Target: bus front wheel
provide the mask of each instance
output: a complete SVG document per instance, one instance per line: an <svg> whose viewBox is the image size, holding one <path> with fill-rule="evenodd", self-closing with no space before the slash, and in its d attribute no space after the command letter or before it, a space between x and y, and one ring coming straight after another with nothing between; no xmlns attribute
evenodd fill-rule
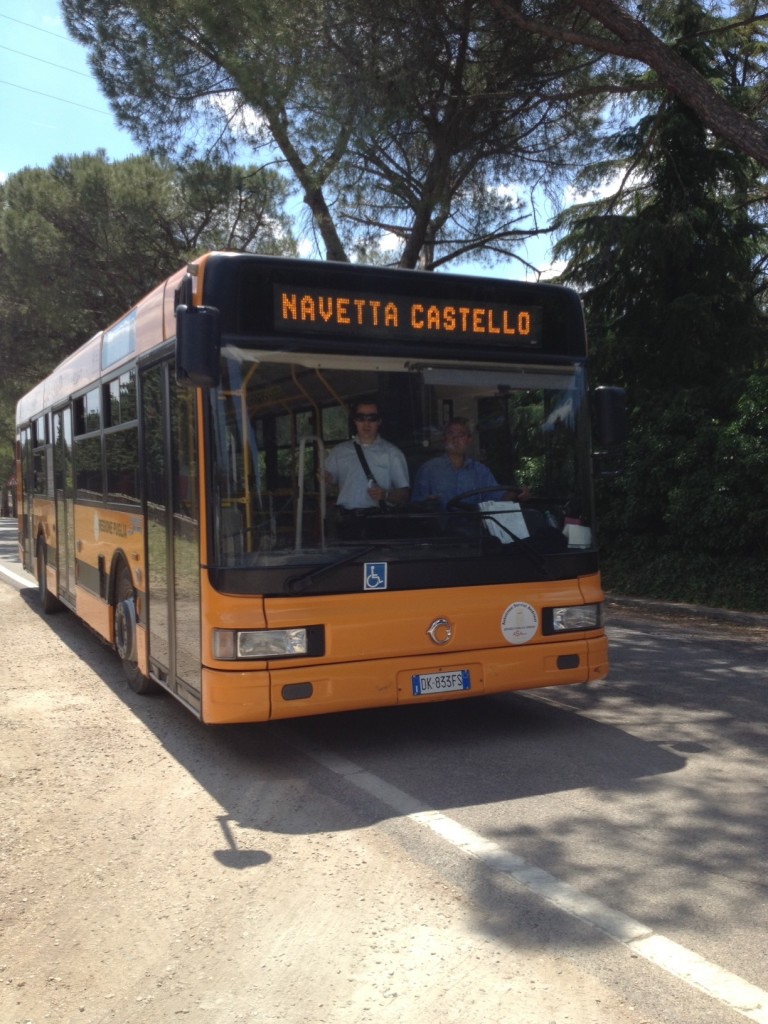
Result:
<svg viewBox="0 0 768 1024"><path fill-rule="evenodd" d="M129 567L122 561L118 568L115 580L113 619L114 625L114 640L116 652L121 660L124 672L130 689L137 694L148 694L156 691L157 687L154 682L143 675L138 666L137 635L136 596Z"/></svg>
<svg viewBox="0 0 768 1024"><path fill-rule="evenodd" d="M36 561L38 588L38 592L41 608L45 614L52 614L60 609L61 605L57 598L48 590L46 572L47 558L47 554L45 541L41 537L38 541L36 555Z"/></svg>

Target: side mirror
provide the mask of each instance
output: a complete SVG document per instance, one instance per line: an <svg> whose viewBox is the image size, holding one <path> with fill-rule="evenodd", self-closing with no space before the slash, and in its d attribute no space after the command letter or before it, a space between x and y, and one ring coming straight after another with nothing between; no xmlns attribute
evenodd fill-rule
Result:
<svg viewBox="0 0 768 1024"><path fill-rule="evenodd" d="M176 375L178 383L183 386L193 387L214 388L218 386L220 381L220 368L221 334L219 310L213 307L179 304L176 309Z"/></svg>
<svg viewBox="0 0 768 1024"><path fill-rule="evenodd" d="M612 386L600 386L595 389L595 407L598 445L604 449L615 449L624 444L628 436L628 421L626 405L626 394L623 388Z"/></svg>

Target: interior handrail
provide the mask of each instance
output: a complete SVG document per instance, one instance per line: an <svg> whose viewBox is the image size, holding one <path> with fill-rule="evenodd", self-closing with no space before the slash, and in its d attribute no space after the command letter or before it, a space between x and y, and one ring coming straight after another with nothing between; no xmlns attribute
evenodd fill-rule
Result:
<svg viewBox="0 0 768 1024"><path fill-rule="evenodd" d="M325 462L325 448L323 440L319 435L308 435L300 439L298 458L298 494L296 514L295 539L295 551L301 550L303 538L303 518L305 469L305 461L307 443L317 444L319 467L320 534L321 540L321 550L326 550L325 525L326 483L323 467Z"/></svg>

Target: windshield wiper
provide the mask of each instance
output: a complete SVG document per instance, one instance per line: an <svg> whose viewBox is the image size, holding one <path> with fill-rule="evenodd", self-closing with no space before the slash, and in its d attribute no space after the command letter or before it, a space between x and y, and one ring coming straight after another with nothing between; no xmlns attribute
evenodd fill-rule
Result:
<svg viewBox="0 0 768 1024"><path fill-rule="evenodd" d="M290 577L286 582L287 589L292 593L300 593L306 590L314 580L362 557L382 546L381 542L369 545L361 550L356 550L351 554L294 577Z"/></svg>
<svg viewBox="0 0 768 1024"><path fill-rule="evenodd" d="M478 511L478 515L484 521L488 519L492 520L502 531L508 535L515 546L520 548L522 553L542 572L544 576L550 579L554 578L543 555L532 545L530 536L521 537L514 533L507 525L496 518L497 513L486 511Z"/></svg>

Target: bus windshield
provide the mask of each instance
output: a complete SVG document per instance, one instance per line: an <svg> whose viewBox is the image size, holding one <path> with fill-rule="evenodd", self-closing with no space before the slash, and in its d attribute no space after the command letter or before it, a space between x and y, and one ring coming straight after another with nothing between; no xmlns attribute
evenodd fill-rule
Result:
<svg viewBox="0 0 768 1024"><path fill-rule="evenodd" d="M548 578L547 564L557 558L557 578L577 576L586 566L567 559L592 551L593 515L589 466L589 418L583 365L551 366L497 364L260 351L226 346L221 386L208 392L211 493L208 566L218 589L252 593L331 592L360 589L347 568L357 561L379 559L390 565L412 563L406 587L459 586L479 582ZM323 468L333 448L355 436L349 410L359 401L374 402L381 415L380 436L403 452L409 473L410 501L372 510L351 534ZM432 459L444 458L448 483L452 477L445 454L447 424L465 424L469 435L465 458L481 463L493 476L477 491L433 495L420 476Z"/></svg>

